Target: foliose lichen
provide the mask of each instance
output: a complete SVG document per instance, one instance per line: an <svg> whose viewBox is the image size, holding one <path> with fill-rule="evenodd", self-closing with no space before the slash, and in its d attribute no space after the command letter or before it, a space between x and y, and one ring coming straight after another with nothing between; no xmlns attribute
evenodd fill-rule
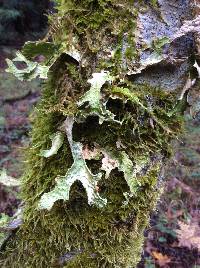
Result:
<svg viewBox="0 0 200 268"><path fill-rule="evenodd" d="M25 203L22 226L7 244L6 251L1 254L1 267L23 268L46 267L112 267L135 267L139 260L143 239L143 232L148 224L150 213L153 209L160 194L160 169L166 158L170 156L170 141L181 133L183 122L182 109L177 109L176 95L161 88L135 84L128 74L132 67L132 58L137 59L139 51L135 44L135 33L138 8L134 1L100 0L57 0L57 13L49 17L50 29L45 39L37 42L26 43L22 51L21 59L27 63L28 67L20 71L10 62L10 70L18 77L31 79L42 74L37 70L44 70L48 79L44 86L42 99L37 108L31 136L31 145L27 151L25 171L22 186L22 198ZM41 54L45 60L38 65L34 59ZM154 46L160 50L166 40L164 39ZM157 5L154 0L151 5ZM69 118L74 118L71 124ZM51 146L50 137L53 137Z"/></svg>

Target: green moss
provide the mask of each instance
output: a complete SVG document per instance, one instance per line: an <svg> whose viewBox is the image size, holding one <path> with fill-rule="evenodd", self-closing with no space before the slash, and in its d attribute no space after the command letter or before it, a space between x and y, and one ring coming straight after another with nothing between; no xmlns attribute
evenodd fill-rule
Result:
<svg viewBox="0 0 200 268"><path fill-rule="evenodd" d="M98 57L98 53L106 50L105 55L101 55L102 66L111 66L113 74L115 70L118 65L123 65L122 58L130 60L130 57L137 55L137 49L132 47L135 46L135 42L134 29L136 28L137 10L134 6L133 1L129 0L123 1L123 4L118 3L118 1L100 1L102 0L94 1L75 1L77 0L70 1L67 0L63 1L58 1L58 14L51 18L52 24L52 28L50 28L50 33L56 45L65 44L68 48L73 41L73 37L76 41L76 47L84 52L85 57L89 56L88 63L90 62L92 53L94 57ZM125 42L129 48L123 56L122 50L123 42ZM110 54L113 53L114 57L110 55L108 56L108 50Z"/></svg>
<svg viewBox="0 0 200 268"><path fill-rule="evenodd" d="M88 205L84 188L79 184L75 184L71 191L69 202L58 201L50 211L38 211L37 207L41 194L53 188L55 184L54 178L59 174L63 175L72 163L72 156L67 141L58 154L46 160L40 156L40 152L50 146L49 135L53 134L63 119L62 113L53 113L43 114L43 110L47 101L53 105L56 101L52 95L54 88L54 76L49 81L43 93L43 99L39 105L36 119L33 127L31 147L29 148L26 160L26 172L23 180L24 186L22 196L26 204L24 215L24 224L13 239L8 243L6 252L1 257L1 267L23 268L32 267L52 267L66 258L58 259L67 253L68 260L58 267L134 267L140 259L140 253L143 242L143 232L148 223L149 213L154 207L160 192L157 187L160 163L144 175L138 175L139 184L137 193L131 197L127 205L123 206L125 199L124 193L129 191L128 185L123 177L123 173L114 169L107 181L103 178L99 185L99 194L108 200L108 204L104 210ZM118 137L123 138L122 142L130 142L123 129L119 135L113 135L113 126L106 123L99 125L97 121L98 128L93 132L95 119L91 117L85 122L74 127L74 138L89 144L95 141L102 146L114 147ZM126 150L133 159L137 159L137 153L141 158L141 152L137 151L135 144L131 147L127 145ZM130 96L124 91L124 97L130 99L134 96L129 92ZM144 147L142 155L148 152L148 147ZM141 107L136 101L135 106ZM97 163L90 163L91 167Z"/></svg>
<svg viewBox="0 0 200 268"><path fill-rule="evenodd" d="M17 235L14 245L10 242L7 249L9 256L1 267L52 267L58 257L70 251L75 252L79 249L84 252L76 255L65 267L124 267L135 266L140 257L141 242L143 241L143 231L147 223L149 212L149 205L153 207L158 195L155 184L157 176L157 170L153 171L143 178L137 178L141 180L141 194L133 198L126 209L121 206L123 201L125 200L123 192L128 190L127 184L123 178L122 174L115 171L107 181L103 181L99 188L102 188L102 195L108 198L109 203L107 209L102 211L94 207L90 207L87 203L86 197L80 185L76 185L72 191L71 196L70 203L58 202L50 212L36 212L35 208L37 204L38 197L36 198L30 198L30 193L35 197L41 192L48 188L53 183L40 184L38 183L54 175L54 170L62 170L61 166L67 165L64 160L54 158L48 163L48 174L43 172L47 170L47 166L44 166L35 178L35 183L33 180L33 173L30 178L26 178L26 186L24 190L24 197L26 197L27 207L25 214L25 221L22 229ZM35 185L37 181L38 189L31 187L27 188L27 183ZM28 157L31 162L35 160L35 152ZM17 250L13 250L9 251L9 247L15 246ZM38 167L38 163L35 169L35 173ZM26 242L22 239L26 236Z"/></svg>
<svg viewBox="0 0 200 268"><path fill-rule="evenodd" d="M151 0L152 6L155 8L159 7L158 6L158 0Z"/></svg>
<svg viewBox="0 0 200 268"><path fill-rule="evenodd" d="M56 46L71 50L75 48L84 56L80 62L71 56L64 53L57 57L48 74L48 80L44 87L42 99L36 110L31 137L31 144L27 151L25 172L23 177L22 198L25 202L24 223L8 243L5 251L1 253L0 260L1 268L89 267L124 268L135 267L139 260L143 242L143 233L149 221L149 216L155 205L160 193L159 171L164 159L169 155L171 139L175 137L181 132L182 120L180 111L169 113L174 109L176 102L173 94L155 87L135 85L126 78L126 67L122 66L124 61L123 42L127 41L128 47L125 53L127 63L132 56L137 54L135 47L133 29L137 15L132 1L124 1L121 7L121 1L87 0L83 1L67 0L59 0L58 13L50 18L51 25L49 35ZM69 201L57 200L50 211L37 209L43 194L50 192L56 185L55 178L66 174L73 162L70 140L65 136L63 145L57 153L48 158L41 157L41 151L45 150L51 146L50 136L59 130L67 117L71 115L75 118L72 134L74 142L79 142L92 148L98 146L113 155L125 154L137 172L130 179L130 184L123 168L119 166L112 170L108 177L103 173L101 159L86 160L87 167L95 174L102 172L102 177L95 189L102 198L107 199L107 205L102 209L89 205L84 187L79 181L75 182L71 188ZM102 81L90 79L96 77L103 73L110 77ZM106 49L109 44L109 52L115 52L113 57L108 57ZM130 190L130 185L134 185L134 191ZM26 52L31 60L30 51ZM128 40L123 40L126 34Z"/></svg>
<svg viewBox="0 0 200 268"><path fill-rule="evenodd" d="M170 43L170 39L168 37L164 36L164 37L156 39L153 40L152 44L152 48L159 54L161 54L163 46Z"/></svg>

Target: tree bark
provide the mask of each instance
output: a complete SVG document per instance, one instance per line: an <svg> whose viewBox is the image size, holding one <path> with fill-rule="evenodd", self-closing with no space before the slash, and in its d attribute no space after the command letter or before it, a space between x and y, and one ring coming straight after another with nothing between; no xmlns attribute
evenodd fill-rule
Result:
<svg viewBox="0 0 200 268"><path fill-rule="evenodd" d="M31 135L31 144L27 151L25 173L22 180L22 198L24 202L23 223L12 235L2 250L0 263L2 268L89 267L135 267L140 259L144 238L143 233L149 222L149 215L155 207L163 188L163 174L162 169L171 153L170 141L180 134L183 128L183 113L187 106L187 95L193 80L188 80L188 73L191 67L191 56L193 49L193 33L198 29L181 29L184 20L192 20L190 1L169 0L149 1L93 1L89 0L77 1L62 0L58 1L58 12L50 17L50 29L47 37L36 44L27 43L21 53L26 57L28 70L16 70L9 61L9 70L21 79L30 79L37 76L48 78L44 86L42 99L35 112L35 118ZM30 61L42 54L46 60L31 69Z"/></svg>

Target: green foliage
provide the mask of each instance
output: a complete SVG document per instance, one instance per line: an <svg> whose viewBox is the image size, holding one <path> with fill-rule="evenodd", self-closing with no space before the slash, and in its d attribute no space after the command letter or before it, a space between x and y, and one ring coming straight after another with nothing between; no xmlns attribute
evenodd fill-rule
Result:
<svg viewBox="0 0 200 268"><path fill-rule="evenodd" d="M10 217L5 214L1 214L0 222L0 226L2 227L6 225L8 222L10 218Z"/></svg>
<svg viewBox="0 0 200 268"><path fill-rule="evenodd" d="M1 21L3 22L7 20L10 20L15 19L21 15L19 11L15 9L10 9L12 10L8 9L0 8L0 13Z"/></svg>
<svg viewBox="0 0 200 268"><path fill-rule="evenodd" d="M158 224L157 222L156 229L157 229L163 233L164 234L169 234L173 237L176 238L176 236L177 236L175 231L173 230L174 229L167 226L168 222L166 218L164 216L160 216L162 217L159 217Z"/></svg>
<svg viewBox="0 0 200 268"><path fill-rule="evenodd" d="M145 268L156 268L155 263L151 257L149 257L145 259Z"/></svg>

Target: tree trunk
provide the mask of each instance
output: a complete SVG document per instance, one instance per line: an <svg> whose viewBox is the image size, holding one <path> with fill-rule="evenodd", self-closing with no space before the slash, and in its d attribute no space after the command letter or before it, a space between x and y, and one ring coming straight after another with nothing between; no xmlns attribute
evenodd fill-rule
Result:
<svg viewBox="0 0 200 268"><path fill-rule="evenodd" d="M189 32L197 29L181 28L184 20L191 19L192 12L189 5L189 0L129 1L58 0L58 12L50 17L50 29L46 39L35 44L30 42L25 45L22 51L24 58L18 54L17 61L25 61L28 67L20 71L8 60L8 71L12 72L20 79L31 79L35 77L48 78L44 85L42 99L35 111L31 142L25 158L26 169L22 181L23 223L18 230L13 233L2 249L0 264L2 268L89 267L135 267L139 263L144 238L143 233L149 222L149 215L155 207L163 186L163 176L162 167L171 153L170 141L182 132L183 113L187 105L187 95L192 81L188 77L188 72L191 67L190 58L193 47L193 36ZM46 59L39 63L30 62L40 54Z"/></svg>

